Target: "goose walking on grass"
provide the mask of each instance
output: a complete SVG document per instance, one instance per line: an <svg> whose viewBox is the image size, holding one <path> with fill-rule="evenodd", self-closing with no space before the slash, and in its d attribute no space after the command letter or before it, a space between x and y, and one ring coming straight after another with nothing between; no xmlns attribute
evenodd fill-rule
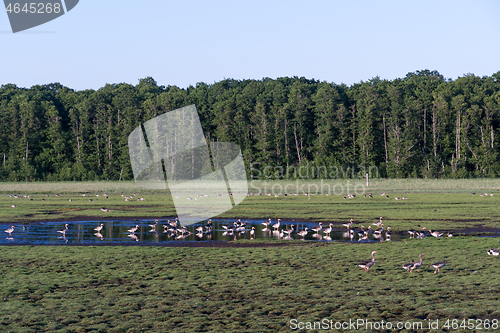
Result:
<svg viewBox="0 0 500 333"><path fill-rule="evenodd" d="M420 261L419 262L415 262L410 268L410 272L411 274L414 269L416 269L419 273L419 269L418 268L422 265L423 261L422 257L423 255L424 254L420 254L419 257Z"/></svg>
<svg viewBox="0 0 500 333"><path fill-rule="evenodd" d="M63 234L61 235L65 236L65 234L68 229L69 224L65 224L65 228L61 230L59 230L56 232Z"/></svg>
<svg viewBox="0 0 500 333"><path fill-rule="evenodd" d="M500 255L500 251L498 249L492 248L494 249L490 249L488 252L488 256L489 255L497 256Z"/></svg>
<svg viewBox="0 0 500 333"><path fill-rule="evenodd" d="M415 263L413 259L412 259L411 263L404 264L402 267L403 268L409 272L410 269L413 265Z"/></svg>
<svg viewBox="0 0 500 333"><path fill-rule="evenodd" d="M9 234L9 237L11 237L11 234L14 230L15 226L13 224L11 227L5 230L5 232Z"/></svg>
<svg viewBox="0 0 500 333"><path fill-rule="evenodd" d="M438 271L439 273L440 268L444 268L442 267L446 266L447 262L445 259L443 262L438 262L431 265L428 267L432 267L435 268L435 273L434 271L435 275Z"/></svg>
<svg viewBox="0 0 500 333"><path fill-rule="evenodd" d="M374 255L374 254L378 252L374 251L372 251L371 255L371 259L369 260L364 261L357 264L357 266L362 268L366 271L364 272L368 272L369 268L373 266L375 260Z"/></svg>

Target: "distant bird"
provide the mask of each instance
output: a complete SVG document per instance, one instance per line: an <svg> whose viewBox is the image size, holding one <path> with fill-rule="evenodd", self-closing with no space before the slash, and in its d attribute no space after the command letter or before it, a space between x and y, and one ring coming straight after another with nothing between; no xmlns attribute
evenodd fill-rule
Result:
<svg viewBox="0 0 500 333"><path fill-rule="evenodd" d="M492 248L494 249L490 249L488 252L488 255L498 256L500 253L500 251L498 249Z"/></svg>
<svg viewBox="0 0 500 333"><path fill-rule="evenodd" d="M158 219L155 219L155 223L153 224L148 225L153 229L155 229L158 223Z"/></svg>
<svg viewBox="0 0 500 333"><path fill-rule="evenodd" d="M93 229L96 231L99 233L100 233L100 232L103 228L104 224L102 222L100 225Z"/></svg>
<svg viewBox="0 0 500 333"><path fill-rule="evenodd" d="M316 226L310 229L313 231L316 231L317 235L322 228L322 222L319 222L318 226Z"/></svg>
<svg viewBox="0 0 500 333"><path fill-rule="evenodd" d="M330 223L328 228L327 228L324 230L323 231L326 235L330 235L333 229L332 230L333 225L334 224Z"/></svg>
<svg viewBox="0 0 500 333"><path fill-rule="evenodd" d="M250 232L250 239L255 239L255 227L253 226Z"/></svg>
<svg viewBox="0 0 500 333"><path fill-rule="evenodd" d="M260 223L265 226L266 230L268 227L271 223L271 219L268 219L270 220Z"/></svg>
<svg viewBox="0 0 500 333"><path fill-rule="evenodd" d="M428 267L432 267L435 268L435 273L434 271L435 275L438 271L439 273L439 269L444 267L447 263L447 261L445 260L442 262L438 262L431 265Z"/></svg>
<svg viewBox="0 0 500 333"><path fill-rule="evenodd" d="M309 228L305 228L304 230L297 233L297 235L301 236L303 239L304 239L308 232L307 229Z"/></svg>
<svg viewBox="0 0 500 333"><path fill-rule="evenodd" d="M104 212L108 212L111 211L107 208L104 208L104 207L100 209Z"/></svg>
<svg viewBox="0 0 500 333"><path fill-rule="evenodd" d="M278 230L280 225L280 219L278 219L278 222L272 225L273 229L274 229Z"/></svg>
<svg viewBox="0 0 500 333"><path fill-rule="evenodd" d="M89 202L92 202L94 200L90 199L89 198Z"/></svg>
<svg viewBox="0 0 500 333"><path fill-rule="evenodd" d="M16 205L12 205L11 208L16 208L18 206Z"/></svg>
<svg viewBox="0 0 500 333"><path fill-rule="evenodd" d="M423 260L422 258L423 254L420 254L419 257L420 261L419 262L415 262L410 268L410 272L411 274L414 269L416 269L419 273L419 269L418 269L422 264Z"/></svg>
<svg viewBox="0 0 500 333"><path fill-rule="evenodd" d="M69 199L69 202L72 202L72 199Z"/></svg>
<svg viewBox="0 0 500 333"><path fill-rule="evenodd" d="M5 230L5 232L9 234L9 238L11 235L11 234L14 230L15 226L13 224L11 227Z"/></svg>
<svg viewBox="0 0 500 333"><path fill-rule="evenodd" d="M63 234L61 235L65 236L65 234L68 229L69 224L65 224L65 228L61 230L59 230L56 232Z"/></svg>
<svg viewBox="0 0 500 333"><path fill-rule="evenodd" d="M430 236L431 234L434 237L439 238L437 237L441 237L445 234L437 231L433 231L429 229Z"/></svg>
<svg viewBox="0 0 500 333"><path fill-rule="evenodd" d="M413 265L415 263L413 259L412 259L411 263L404 264L402 267L403 268L409 272L410 269Z"/></svg>
<svg viewBox="0 0 500 333"><path fill-rule="evenodd" d="M350 227L354 222L354 220L352 219L350 219L350 222L342 224L343 226L347 227L348 230Z"/></svg>
<svg viewBox="0 0 500 333"><path fill-rule="evenodd" d="M365 272L368 272L369 268L373 266L375 260L374 255L374 254L378 252L375 251L372 251L371 258L372 259L368 260L359 263L357 266L362 268L365 269Z"/></svg>
<svg viewBox="0 0 500 333"><path fill-rule="evenodd" d="M136 226L128 230L127 231L133 234L139 229L139 227L137 224Z"/></svg>

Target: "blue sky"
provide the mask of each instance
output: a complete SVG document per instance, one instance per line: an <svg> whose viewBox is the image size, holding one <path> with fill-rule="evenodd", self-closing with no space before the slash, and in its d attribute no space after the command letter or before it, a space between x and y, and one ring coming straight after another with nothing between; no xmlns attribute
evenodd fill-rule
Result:
<svg viewBox="0 0 500 333"><path fill-rule="evenodd" d="M98 89L108 83L126 82L136 85L140 78L151 76L161 85L175 85L183 88L201 81L210 84L226 78L243 79L260 79L264 77L303 76L307 78L350 85L376 76L391 80L421 69L437 70L447 78L455 79L469 72L484 77L500 70L500 1L313 1L181 1L81 0L71 12L55 20L23 32L12 34L6 12L0 12L0 84L14 83L21 87L58 82L75 90Z"/></svg>

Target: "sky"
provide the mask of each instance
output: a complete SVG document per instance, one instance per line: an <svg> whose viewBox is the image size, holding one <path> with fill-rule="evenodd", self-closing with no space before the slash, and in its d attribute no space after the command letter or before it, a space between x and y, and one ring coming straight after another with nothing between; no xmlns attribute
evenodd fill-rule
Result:
<svg viewBox="0 0 500 333"><path fill-rule="evenodd" d="M349 85L378 76L382 79L392 80L422 69L437 70L446 78L455 79L468 73L480 76L490 76L500 70L500 0L458 1L400 1L362 1L293 1L261 0L243 1L180 1L158 0L141 1L121 0L81 0L74 9L55 20L22 32L12 33L6 11L0 12L0 85L11 83L21 87L58 82L75 90L98 89L108 83L128 83L136 85L141 78L152 77L161 85L185 88L200 82L211 84L229 78L240 80L301 76L311 79Z"/></svg>

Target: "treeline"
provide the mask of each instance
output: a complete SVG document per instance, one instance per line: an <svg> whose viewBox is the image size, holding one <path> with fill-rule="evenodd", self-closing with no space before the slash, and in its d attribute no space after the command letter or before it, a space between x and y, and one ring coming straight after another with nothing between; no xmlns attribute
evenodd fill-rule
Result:
<svg viewBox="0 0 500 333"><path fill-rule="evenodd" d="M325 170L344 170L337 176L355 177L367 170L377 170L379 177L459 178L470 177L494 177L500 174L498 134L500 117L500 72L482 78L469 74L454 80L447 80L436 71L422 70L391 81L376 78L349 86L295 77L242 81L227 79L210 85L202 83L183 89L173 86L159 86L153 78L140 79L138 84L109 84L98 90L75 91L58 83L22 88L12 84L2 85L0 89L0 181L43 180L133 180L127 145L130 132L142 123L163 113L191 104L196 104L207 140L231 142L240 145L249 174L260 179L287 177L286 170L305 167L312 171L300 174L312 178L327 178L333 175Z"/></svg>

